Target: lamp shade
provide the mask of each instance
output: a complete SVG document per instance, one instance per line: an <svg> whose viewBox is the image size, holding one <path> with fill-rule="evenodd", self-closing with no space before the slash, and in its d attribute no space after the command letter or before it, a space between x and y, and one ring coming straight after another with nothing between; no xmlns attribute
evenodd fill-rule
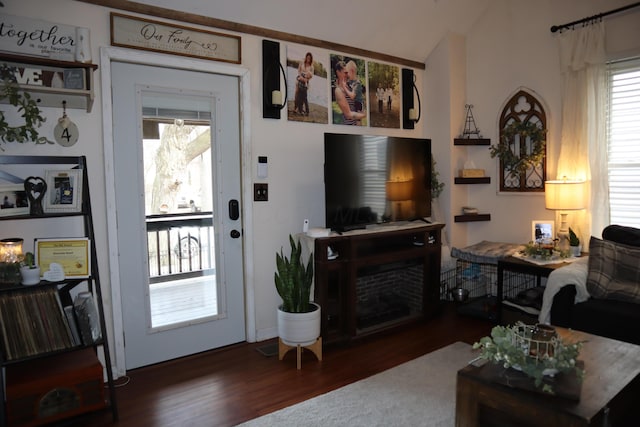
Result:
<svg viewBox="0 0 640 427"><path fill-rule="evenodd" d="M403 201L411 199L412 193L412 181L387 181L386 184L386 194L387 200L394 201Z"/></svg>
<svg viewBox="0 0 640 427"><path fill-rule="evenodd" d="M579 210L586 208L585 191L585 181L555 180L545 181L545 208L553 210Z"/></svg>

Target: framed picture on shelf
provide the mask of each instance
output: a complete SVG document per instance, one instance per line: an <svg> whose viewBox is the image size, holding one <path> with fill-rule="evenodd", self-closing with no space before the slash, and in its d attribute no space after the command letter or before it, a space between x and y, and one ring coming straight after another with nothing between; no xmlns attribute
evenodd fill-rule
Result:
<svg viewBox="0 0 640 427"><path fill-rule="evenodd" d="M44 199L44 209L46 213L80 212L82 209L82 169L71 169L69 170L49 170L45 172L45 178L47 185L47 193Z"/></svg>
<svg viewBox="0 0 640 427"><path fill-rule="evenodd" d="M555 238L554 229L554 221L550 220L532 220L532 236L531 240L535 243L540 243L546 240L552 240Z"/></svg>
<svg viewBox="0 0 640 427"><path fill-rule="evenodd" d="M4 185L0 186L0 216L6 216L29 215L30 211L28 197L23 185L19 184L13 184L9 185Z"/></svg>
<svg viewBox="0 0 640 427"><path fill-rule="evenodd" d="M90 242L88 238L56 238L48 239L35 239L35 249L36 263L41 267L41 271L47 271L51 263L56 263L62 266L65 278L88 278L91 272L90 257Z"/></svg>

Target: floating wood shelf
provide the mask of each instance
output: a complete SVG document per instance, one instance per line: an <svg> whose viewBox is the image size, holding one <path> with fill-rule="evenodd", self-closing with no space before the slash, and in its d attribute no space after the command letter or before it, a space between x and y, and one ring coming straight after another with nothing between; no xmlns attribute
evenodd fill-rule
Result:
<svg viewBox="0 0 640 427"><path fill-rule="evenodd" d="M489 177L458 177L454 178L454 183L457 184L487 184L491 182L491 178Z"/></svg>
<svg viewBox="0 0 640 427"><path fill-rule="evenodd" d="M464 145L468 146L477 145L487 146L491 144L491 140L487 138L455 138L454 141L454 145Z"/></svg>
<svg viewBox="0 0 640 427"><path fill-rule="evenodd" d="M490 221L491 219L491 215L489 214L470 214L468 215L459 215L454 217L454 221L457 222L467 222L486 221Z"/></svg>

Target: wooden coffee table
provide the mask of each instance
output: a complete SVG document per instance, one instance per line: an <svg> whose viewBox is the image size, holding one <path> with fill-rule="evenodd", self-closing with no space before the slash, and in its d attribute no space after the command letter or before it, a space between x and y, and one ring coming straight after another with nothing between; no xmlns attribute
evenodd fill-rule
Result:
<svg viewBox="0 0 640 427"><path fill-rule="evenodd" d="M494 369L488 364L479 367L470 365L459 371L457 377L456 408L456 427L497 426L540 426L551 427L640 425L640 408L637 403L640 392L640 346L572 330L556 328L563 340L571 341L586 340L578 359L583 361L586 373L581 388L580 401L510 387L499 383Z"/></svg>

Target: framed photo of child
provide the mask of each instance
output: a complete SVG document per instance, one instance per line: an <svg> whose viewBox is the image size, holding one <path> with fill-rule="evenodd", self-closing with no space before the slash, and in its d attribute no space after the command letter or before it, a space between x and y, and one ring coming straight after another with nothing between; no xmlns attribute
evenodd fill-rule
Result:
<svg viewBox="0 0 640 427"><path fill-rule="evenodd" d="M45 172L45 178L47 185L47 192L44 199L44 210L48 213L79 212L82 210L82 175L83 171L79 169L72 169L68 170L49 170Z"/></svg>

